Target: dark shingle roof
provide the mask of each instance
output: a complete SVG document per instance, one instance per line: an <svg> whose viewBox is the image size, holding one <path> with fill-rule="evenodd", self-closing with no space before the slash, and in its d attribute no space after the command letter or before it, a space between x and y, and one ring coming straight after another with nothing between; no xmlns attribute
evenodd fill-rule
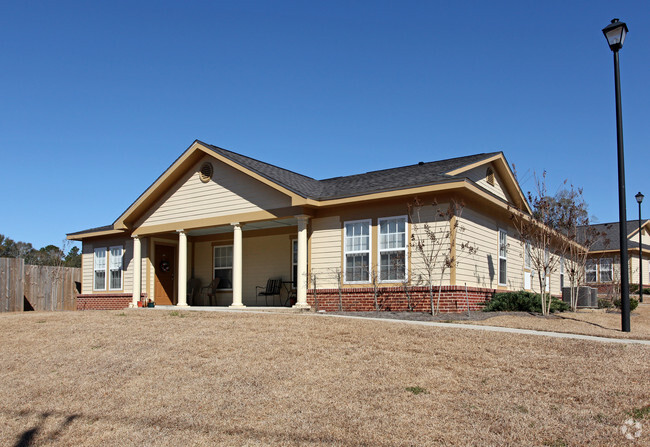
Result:
<svg viewBox="0 0 650 447"><path fill-rule="evenodd" d="M354 175L318 180L214 146L200 142L204 145L219 154L282 186L303 197L319 200L323 200L346 197L377 192L388 191L433 184L460 178L464 178L463 174L451 176L446 173L494 156L501 152L486 153L400 167L363 173Z"/></svg>
<svg viewBox="0 0 650 447"><path fill-rule="evenodd" d="M615 222L613 223L593 224L588 226L600 234L591 248L592 251L609 250L620 250L619 222ZM631 220L627 222L626 234L628 235L634 231L637 230L639 225L638 220ZM639 243L628 239L628 248L639 248ZM584 229L587 227L579 227L578 232L579 237L577 238L584 240ZM650 245L647 245L644 241L643 245L643 249L650 249ZM642 221L643 226L647 221Z"/></svg>
<svg viewBox="0 0 650 447"><path fill-rule="evenodd" d="M465 178L464 173L453 176L446 173L498 155L502 152L484 153L432 162L423 163L347 176L319 180L267 163L212 145L196 140L200 144L220 155L293 192L303 197L318 200L326 200L386 191L390 191L434 184ZM113 225L109 225L68 234L72 236L87 233L113 230Z"/></svg>

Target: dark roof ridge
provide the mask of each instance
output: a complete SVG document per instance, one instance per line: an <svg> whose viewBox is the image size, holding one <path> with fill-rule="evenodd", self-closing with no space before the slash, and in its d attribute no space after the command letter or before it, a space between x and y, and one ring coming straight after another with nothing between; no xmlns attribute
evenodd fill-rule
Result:
<svg viewBox="0 0 650 447"><path fill-rule="evenodd" d="M206 143L200 140L196 140L197 142L206 146L236 155L250 160L255 162L264 164L272 167L278 169L288 172L292 174L300 176L306 179L318 181L318 180L300 173L291 170L260 160L226 149L222 148L218 146Z"/></svg>
<svg viewBox="0 0 650 447"><path fill-rule="evenodd" d="M483 156L491 156L496 155L502 153L500 150L496 152L480 153L462 156L439 160L426 162L419 162L414 164L404 165L403 166L387 168L370 171L366 171L366 172L333 177L319 180L320 181L327 181L362 175L372 174L408 168L418 166L422 166L436 164L442 164L449 161L458 160L465 158L471 158Z"/></svg>

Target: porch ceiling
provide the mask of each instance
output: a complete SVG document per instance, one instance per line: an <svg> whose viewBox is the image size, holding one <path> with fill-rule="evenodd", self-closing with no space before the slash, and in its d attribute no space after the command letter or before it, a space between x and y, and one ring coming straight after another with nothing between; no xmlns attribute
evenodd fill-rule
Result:
<svg viewBox="0 0 650 447"><path fill-rule="evenodd" d="M285 227L297 226L297 219L293 218L286 218L288 219L283 219L246 223L242 226L242 230L245 231L265 229ZM188 236L201 236L214 234L229 233L233 232L232 226L228 225L192 230L187 231Z"/></svg>

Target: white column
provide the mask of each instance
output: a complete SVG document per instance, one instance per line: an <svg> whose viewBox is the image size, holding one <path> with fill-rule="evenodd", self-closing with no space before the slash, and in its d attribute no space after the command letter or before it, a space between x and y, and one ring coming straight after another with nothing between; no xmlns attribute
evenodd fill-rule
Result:
<svg viewBox="0 0 650 447"><path fill-rule="evenodd" d="M141 256L141 239L137 236L133 236L133 261L134 265L133 274L132 300L131 307L137 308L138 301L140 301L141 295L141 279L142 281L141 272L142 259Z"/></svg>
<svg viewBox="0 0 650 447"><path fill-rule="evenodd" d="M232 223L234 233L233 238L233 253L232 276L232 287L233 301L230 307L233 308L244 308L242 300L242 229L240 223Z"/></svg>
<svg viewBox="0 0 650 447"><path fill-rule="evenodd" d="M188 306L187 301L187 235L184 230L177 230L179 237L179 243L178 247L179 252L178 273L178 295L177 306L182 307Z"/></svg>
<svg viewBox="0 0 650 447"><path fill-rule="evenodd" d="M298 223L298 253L297 276L297 301L293 308L308 309L310 308L307 302L307 268L308 258L307 253L308 249L307 238L307 225L309 216L304 215L296 216Z"/></svg>

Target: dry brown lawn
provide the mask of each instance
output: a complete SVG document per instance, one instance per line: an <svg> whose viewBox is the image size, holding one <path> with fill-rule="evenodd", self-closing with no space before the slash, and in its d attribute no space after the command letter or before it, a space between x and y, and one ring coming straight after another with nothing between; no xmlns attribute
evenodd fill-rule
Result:
<svg viewBox="0 0 650 447"><path fill-rule="evenodd" d="M603 337L643 339L650 340L650 302L639 305L631 314L630 321L630 333L621 332L621 312L606 312L602 310L580 310L576 312L564 312L546 317L526 315L502 315L485 320L468 322L474 324L537 330L562 332Z"/></svg>
<svg viewBox="0 0 650 447"><path fill-rule="evenodd" d="M9 446L56 445L379 445L454 445L495 446L650 445L650 346L570 340L459 329L414 326L399 323L331 318L310 314L265 314L147 310L91 312L0 314L0 444ZM626 441L619 428L633 411L645 426L641 438L634 442Z"/></svg>

